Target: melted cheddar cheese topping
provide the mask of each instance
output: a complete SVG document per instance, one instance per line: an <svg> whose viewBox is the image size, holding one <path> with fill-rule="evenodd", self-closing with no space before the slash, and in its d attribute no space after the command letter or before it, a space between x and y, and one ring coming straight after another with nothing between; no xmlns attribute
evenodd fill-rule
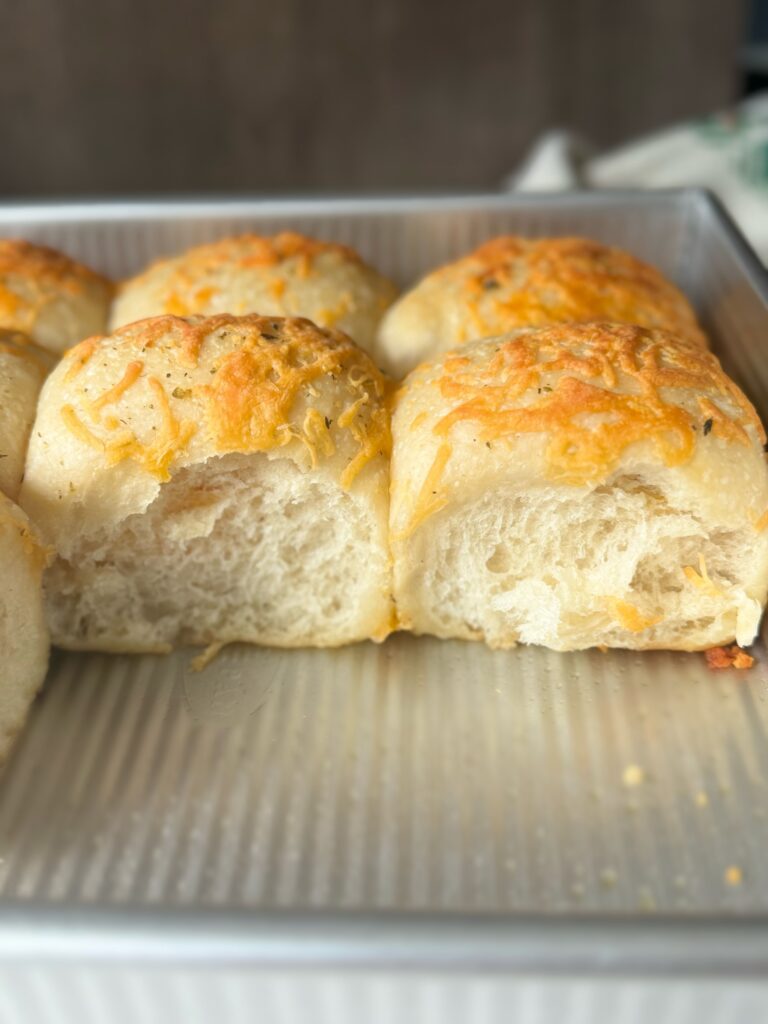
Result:
<svg viewBox="0 0 768 1024"><path fill-rule="evenodd" d="M37 345L26 335L17 331L0 328L0 355L7 355L21 360L30 364L44 377L56 362L54 357L46 350Z"/></svg>
<svg viewBox="0 0 768 1024"><path fill-rule="evenodd" d="M0 319L24 331L31 331L41 309L57 294L80 295L96 287L110 293L113 285L105 278L54 249L20 240L0 239Z"/></svg>
<svg viewBox="0 0 768 1024"><path fill-rule="evenodd" d="M662 621L663 616L644 616L637 607L621 599L614 597L610 597L607 602L611 613L619 625L628 632L639 633L651 628Z"/></svg>
<svg viewBox="0 0 768 1024"><path fill-rule="evenodd" d="M25 553L36 570L40 571L50 563L54 550L41 542L33 528L23 515L21 511L8 499L0 493L0 531L11 531L17 535Z"/></svg>
<svg viewBox="0 0 768 1024"><path fill-rule="evenodd" d="M155 262L142 274L126 283L133 288L154 277L158 270L168 270L168 276L163 280L164 311L170 315L183 316L210 312L219 291L218 283L221 273L235 270L264 269L278 269L287 261L291 260L297 276L301 279L307 278L314 271L314 260L321 255L333 252L343 260L360 264L360 258L354 250L343 245L318 241L287 230L269 238L248 234L196 247L179 257ZM278 277L269 286L277 300L282 297L286 282ZM331 318L333 311L329 311L328 325L339 317Z"/></svg>
<svg viewBox="0 0 768 1024"><path fill-rule="evenodd" d="M486 243L459 261L441 269L435 275L459 283L466 319L461 329L461 341L501 334L521 326L544 326L556 323L599 321L626 323L666 329L702 347L707 347L706 340L684 295L657 271L624 251L581 238L528 239L513 237L502 237Z"/></svg>
<svg viewBox="0 0 768 1024"><path fill-rule="evenodd" d="M661 462L671 467L687 462L708 435L742 446L765 441L765 431L751 403L722 370L715 356L662 332L620 324L590 324L521 329L510 337L459 349L416 371L398 391L397 400L426 387L437 391L436 399L418 398L433 410L428 418L423 410L410 419L411 430L430 430L437 444L431 465L412 497L405 524L398 536L406 537L450 500L440 484L456 443L454 427L470 423L475 440L494 452L497 442L510 442L524 435L544 436L545 474L554 481L575 486L604 481L616 466L625 449L636 442L650 442Z"/></svg>
<svg viewBox="0 0 768 1024"><path fill-rule="evenodd" d="M347 430L354 440L354 453L340 477L343 486L348 488L365 465L379 454L387 456L391 447L386 381L365 353L343 334L321 330L306 319L222 315L186 320L164 316L129 325L105 339L93 339L70 350L63 382L80 384L78 400L61 406L61 417L68 430L82 443L103 452L110 465L129 458L162 481L169 479L172 464L200 429L204 429L209 445L218 453L269 451L298 438L308 450L312 466L338 451L333 431ZM157 421L151 443L142 443L120 417L121 403L137 385L146 388L142 400ZM120 354L121 374L114 384L94 396L81 376L85 368L104 348ZM334 423L311 404L320 394L316 386L333 381L333 401L346 392L348 402ZM157 365L152 349L161 353L166 374L150 373L145 364ZM172 385L173 371L183 371L188 386Z"/></svg>
<svg viewBox="0 0 768 1024"><path fill-rule="evenodd" d="M452 404L452 410L441 418L434 431L446 437L456 423L467 419L479 424L481 439L489 440L529 433L548 434L546 454L550 478L578 485L602 478L614 467L625 448L638 441L651 440L660 458L669 466L682 464L691 458L698 438L710 432L728 441L746 445L750 443L746 428L751 425L764 443L766 436L757 414L742 392L723 372L714 355L679 342L667 334L630 326L598 324L562 326L522 331L510 340L500 342L490 357L477 360L460 353L447 356L438 386L441 396ZM683 407L674 392L696 393L701 414L698 418Z"/></svg>

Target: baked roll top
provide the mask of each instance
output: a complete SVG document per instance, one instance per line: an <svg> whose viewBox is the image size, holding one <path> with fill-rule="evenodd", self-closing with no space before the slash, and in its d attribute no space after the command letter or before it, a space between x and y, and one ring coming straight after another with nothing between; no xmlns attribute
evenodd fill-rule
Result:
<svg viewBox="0 0 768 1024"><path fill-rule="evenodd" d="M105 338L88 340L67 353L44 387L29 453L21 500L60 556L47 575L48 608L54 642L72 648L162 651L177 643L213 643L240 640L279 645L332 645L387 634L391 620L391 587L387 529L390 434L385 379L368 358L345 334L322 330L306 320L222 315L209 318L158 317L132 324Z"/></svg>
<svg viewBox="0 0 768 1024"><path fill-rule="evenodd" d="M28 710L46 674L49 654L49 641L43 606L42 575L48 554L37 538L27 518L18 507L4 495L0 493L0 568L3 584L0 590L0 651L2 655L2 669L0 673L0 761L5 759L16 736L22 727Z"/></svg>
<svg viewBox="0 0 768 1024"><path fill-rule="evenodd" d="M395 303L381 323L375 355L380 365L395 377L401 377L422 361L471 340L496 335L524 326L541 326L563 322L612 321L668 330L704 348L708 343L684 294L655 269L619 249L581 238L530 239L518 237L501 237L484 244L466 256L431 273Z"/></svg>
<svg viewBox="0 0 768 1024"><path fill-rule="evenodd" d="M43 381L56 360L50 353L36 345L25 334L0 328L0 490L13 500L17 498L22 479L29 435L35 416L38 397Z"/></svg>
<svg viewBox="0 0 768 1024"><path fill-rule="evenodd" d="M155 262L143 272L122 284L112 310L112 329L137 320L161 314L187 315L227 313L239 315L256 312L265 315L306 317L321 326L341 329L370 352L381 316L397 295L394 286L362 260L354 250L342 245L317 241L292 232L283 232L273 237L243 235L194 248L176 257Z"/></svg>
<svg viewBox="0 0 768 1024"><path fill-rule="evenodd" d="M396 603L400 624L419 633L484 640L499 648L526 641L564 650L595 646L698 649L733 641L748 645L755 636L768 588L768 490L763 428L751 404L710 353L660 331L610 323L525 329L467 345L420 367L403 383L394 411L391 526Z"/></svg>
<svg viewBox="0 0 768 1024"><path fill-rule="evenodd" d="M0 326L26 333L39 345L58 354L90 335L103 333L106 327L113 286L107 279L56 250L24 241L0 239Z"/></svg>

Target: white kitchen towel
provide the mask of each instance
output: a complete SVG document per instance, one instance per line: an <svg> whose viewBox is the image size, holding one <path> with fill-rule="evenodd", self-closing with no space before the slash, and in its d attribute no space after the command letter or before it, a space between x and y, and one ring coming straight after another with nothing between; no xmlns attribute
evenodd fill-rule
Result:
<svg viewBox="0 0 768 1024"><path fill-rule="evenodd" d="M664 187L694 185L709 187L721 198L764 262L768 263L768 93L761 93L745 101L736 108L707 118L675 126L598 156L583 139L568 131L550 131L536 143L521 166L506 182L508 188L519 191L553 191L579 188Z"/></svg>

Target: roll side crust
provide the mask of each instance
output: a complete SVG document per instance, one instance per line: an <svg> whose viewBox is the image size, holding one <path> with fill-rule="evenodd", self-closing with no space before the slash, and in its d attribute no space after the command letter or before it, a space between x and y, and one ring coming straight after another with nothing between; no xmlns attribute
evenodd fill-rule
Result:
<svg viewBox="0 0 768 1024"><path fill-rule="evenodd" d="M0 762L5 761L16 737L22 728L33 699L44 680L48 665L49 641L43 607L42 574L51 553L40 541L30 522L20 509L4 495L0 493L0 569L3 579L3 586L0 592L0 649L4 658L0 677Z"/></svg>
<svg viewBox="0 0 768 1024"><path fill-rule="evenodd" d="M55 360L51 354L33 343L29 337L19 332L0 328L0 490L13 500L17 499L22 480L28 440L35 416L38 396L44 380Z"/></svg>

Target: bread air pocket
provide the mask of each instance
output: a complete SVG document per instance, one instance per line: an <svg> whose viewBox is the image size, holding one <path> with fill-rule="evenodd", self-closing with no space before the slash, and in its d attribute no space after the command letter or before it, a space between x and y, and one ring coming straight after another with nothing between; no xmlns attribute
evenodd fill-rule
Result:
<svg viewBox="0 0 768 1024"><path fill-rule="evenodd" d="M385 380L366 355L344 334L320 329L307 320L223 315L206 318L165 316L130 324L105 338L88 340L67 354L44 386L29 453L21 501L59 554L46 576L47 611L54 642L68 648L119 651L164 651L180 643L211 644L242 641L283 646L340 644L387 634L391 620L391 588L387 528L390 433Z"/></svg>
<svg viewBox="0 0 768 1024"><path fill-rule="evenodd" d="M695 649L754 639L768 588L768 477L763 450L765 435L755 411L712 354L663 331L603 323L532 328L465 345L420 367L407 377L397 397L393 421L391 529L397 614L401 625L416 632L483 640L496 647L535 642L562 651L596 646Z"/></svg>

